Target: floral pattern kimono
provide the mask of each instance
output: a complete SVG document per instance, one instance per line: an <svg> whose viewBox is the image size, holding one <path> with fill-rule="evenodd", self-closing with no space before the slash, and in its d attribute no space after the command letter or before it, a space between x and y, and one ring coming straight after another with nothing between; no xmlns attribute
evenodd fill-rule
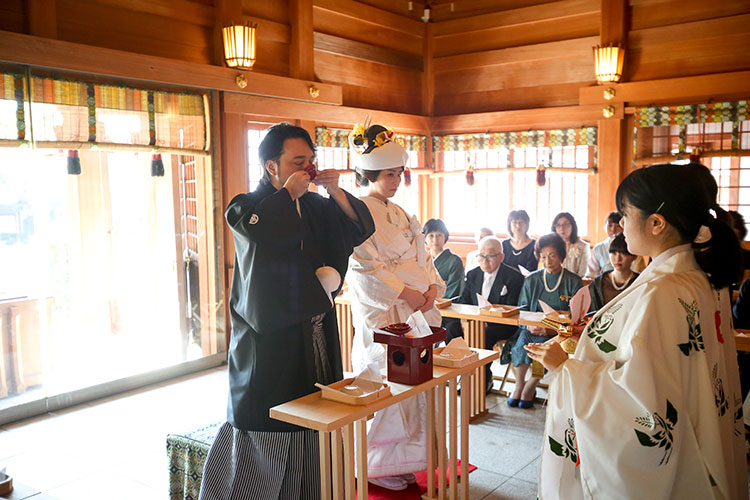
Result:
<svg viewBox="0 0 750 500"><path fill-rule="evenodd" d="M446 287L425 249L425 240L421 230L422 226L416 217L409 217L401 207L389 201L385 202L373 197L361 198L370 210L375 224L375 233L361 245L355 248L350 258L347 281L353 295L352 310L355 332L352 351L352 363L355 371L360 371L370 363L378 362L383 369L386 365L386 351L384 345L373 342L373 329L404 321L413 313L408 304L398 297L406 286L425 293L431 284L437 285L437 298L444 294ZM426 469L426 430L423 423L426 415L426 401L424 395L420 395L376 413L368 432L368 477L392 476L420 471ZM434 306L423 315L430 326L441 326L441 314Z"/></svg>
<svg viewBox="0 0 750 500"><path fill-rule="evenodd" d="M575 354L552 374L539 481L539 499L743 499L747 498L747 476L744 455L744 434L734 340L727 290L714 291L696 262L690 244L671 248L656 258L628 289L602 308L586 327Z"/></svg>

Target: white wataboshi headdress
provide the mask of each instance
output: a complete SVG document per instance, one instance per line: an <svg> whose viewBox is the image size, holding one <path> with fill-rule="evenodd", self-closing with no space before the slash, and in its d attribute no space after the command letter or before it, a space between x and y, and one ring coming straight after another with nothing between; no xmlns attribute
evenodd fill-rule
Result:
<svg viewBox="0 0 750 500"><path fill-rule="evenodd" d="M367 144L368 140L365 136L366 125L359 124L355 126L349 136L349 141L351 149L358 153L356 156L356 166L364 170L374 171L385 170L393 168L404 167L408 160L408 155L404 148L395 141L395 134L389 127L377 134L375 138L370 140L370 145ZM370 151L365 153L369 145L374 146Z"/></svg>

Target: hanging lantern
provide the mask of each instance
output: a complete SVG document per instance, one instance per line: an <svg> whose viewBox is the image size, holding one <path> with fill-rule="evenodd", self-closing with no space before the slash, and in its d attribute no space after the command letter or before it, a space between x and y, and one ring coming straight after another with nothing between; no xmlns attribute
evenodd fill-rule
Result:
<svg viewBox="0 0 750 500"><path fill-rule="evenodd" d="M473 186L475 182L474 171L473 167L470 166L466 171L466 181L469 186Z"/></svg>
<svg viewBox="0 0 750 500"><path fill-rule="evenodd" d="M224 27L222 31L223 36L224 52L225 60L228 67L244 70L251 70L256 60L256 36L257 24L252 24L248 22L243 25L232 25Z"/></svg>
<svg viewBox="0 0 750 500"><path fill-rule="evenodd" d="M69 150L67 160L67 168L68 174L73 175L81 175L81 164L78 151L76 150Z"/></svg>
<svg viewBox="0 0 750 500"><path fill-rule="evenodd" d="M603 84L619 82L622 76L623 71L624 57L625 49L617 45L609 46L595 46L593 49L595 61L595 73L598 83Z"/></svg>
<svg viewBox="0 0 750 500"><path fill-rule="evenodd" d="M152 154L151 175L156 176L163 177L165 172L164 167L162 159L161 154Z"/></svg>
<svg viewBox="0 0 750 500"><path fill-rule="evenodd" d="M405 186L407 186L407 187L411 185L411 176L410 169L406 168L403 173L403 177Z"/></svg>
<svg viewBox="0 0 750 500"><path fill-rule="evenodd" d="M546 167L543 165L538 165L536 172L536 182L538 187L543 187L546 183Z"/></svg>

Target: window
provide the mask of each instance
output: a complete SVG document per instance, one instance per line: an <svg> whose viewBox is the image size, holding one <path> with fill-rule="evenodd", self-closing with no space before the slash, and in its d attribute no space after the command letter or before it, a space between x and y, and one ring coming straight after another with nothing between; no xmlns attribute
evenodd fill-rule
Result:
<svg viewBox="0 0 750 500"><path fill-rule="evenodd" d="M443 176L441 217L451 231L473 233L480 227L486 226L501 234L507 231L507 215L511 210L525 209L531 218L529 234L541 235L550 232L551 221L558 212L565 211L572 213L576 219L581 237L588 235L588 199L589 169L593 164L594 150L593 146L566 146L487 149L466 151L445 151L441 153L443 171L458 173ZM546 169L546 184L541 187L537 186L537 166L551 163L554 167ZM475 183L470 187L466 180L465 170L471 165L474 169ZM567 171L555 173L555 167L569 169L582 169L581 173ZM506 168L510 168L509 172L502 172Z"/></svg>
<svg viewBox="0 0 750 500"><path fill-rule="evenodd" d="M266 134L265 128L263 129L248 129L248 191L252 192L256 189L265 172L264 166L260 164L259 153L259 146Z"/></svg>
<svg viewBox="0 0 750 500"><path fill-rule="evenodd" d="M750 156L744 157L710 157L710 167L719 187L718 196L718 204L725 209L739 212L746 221L746 226L750 228Z"/></svg>

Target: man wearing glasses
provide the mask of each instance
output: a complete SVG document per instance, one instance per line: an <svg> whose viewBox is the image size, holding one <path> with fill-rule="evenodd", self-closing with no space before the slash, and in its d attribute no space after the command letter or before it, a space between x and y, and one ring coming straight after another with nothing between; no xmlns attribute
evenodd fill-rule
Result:
<svg viewBox="0 0 750 500"><path fill-rule="evenodd" d="M514 269L503 264L504 256L501 241L494 236L487 236L479 242L479 267L471 270L467 273L465 287L457 303L474 305L478 305L477 295L482 295L490 304L517 305L520 292L524 280L522 275ZM510 325L503 325L488 323L485 328L485 349L492 349L499 340L506 340L514 335L517 327ZM459 322L448 325L447 332L447 342L456 337L465 336ZM489 363L486 368L487 393L492 389L492 375Z"/></svg>

